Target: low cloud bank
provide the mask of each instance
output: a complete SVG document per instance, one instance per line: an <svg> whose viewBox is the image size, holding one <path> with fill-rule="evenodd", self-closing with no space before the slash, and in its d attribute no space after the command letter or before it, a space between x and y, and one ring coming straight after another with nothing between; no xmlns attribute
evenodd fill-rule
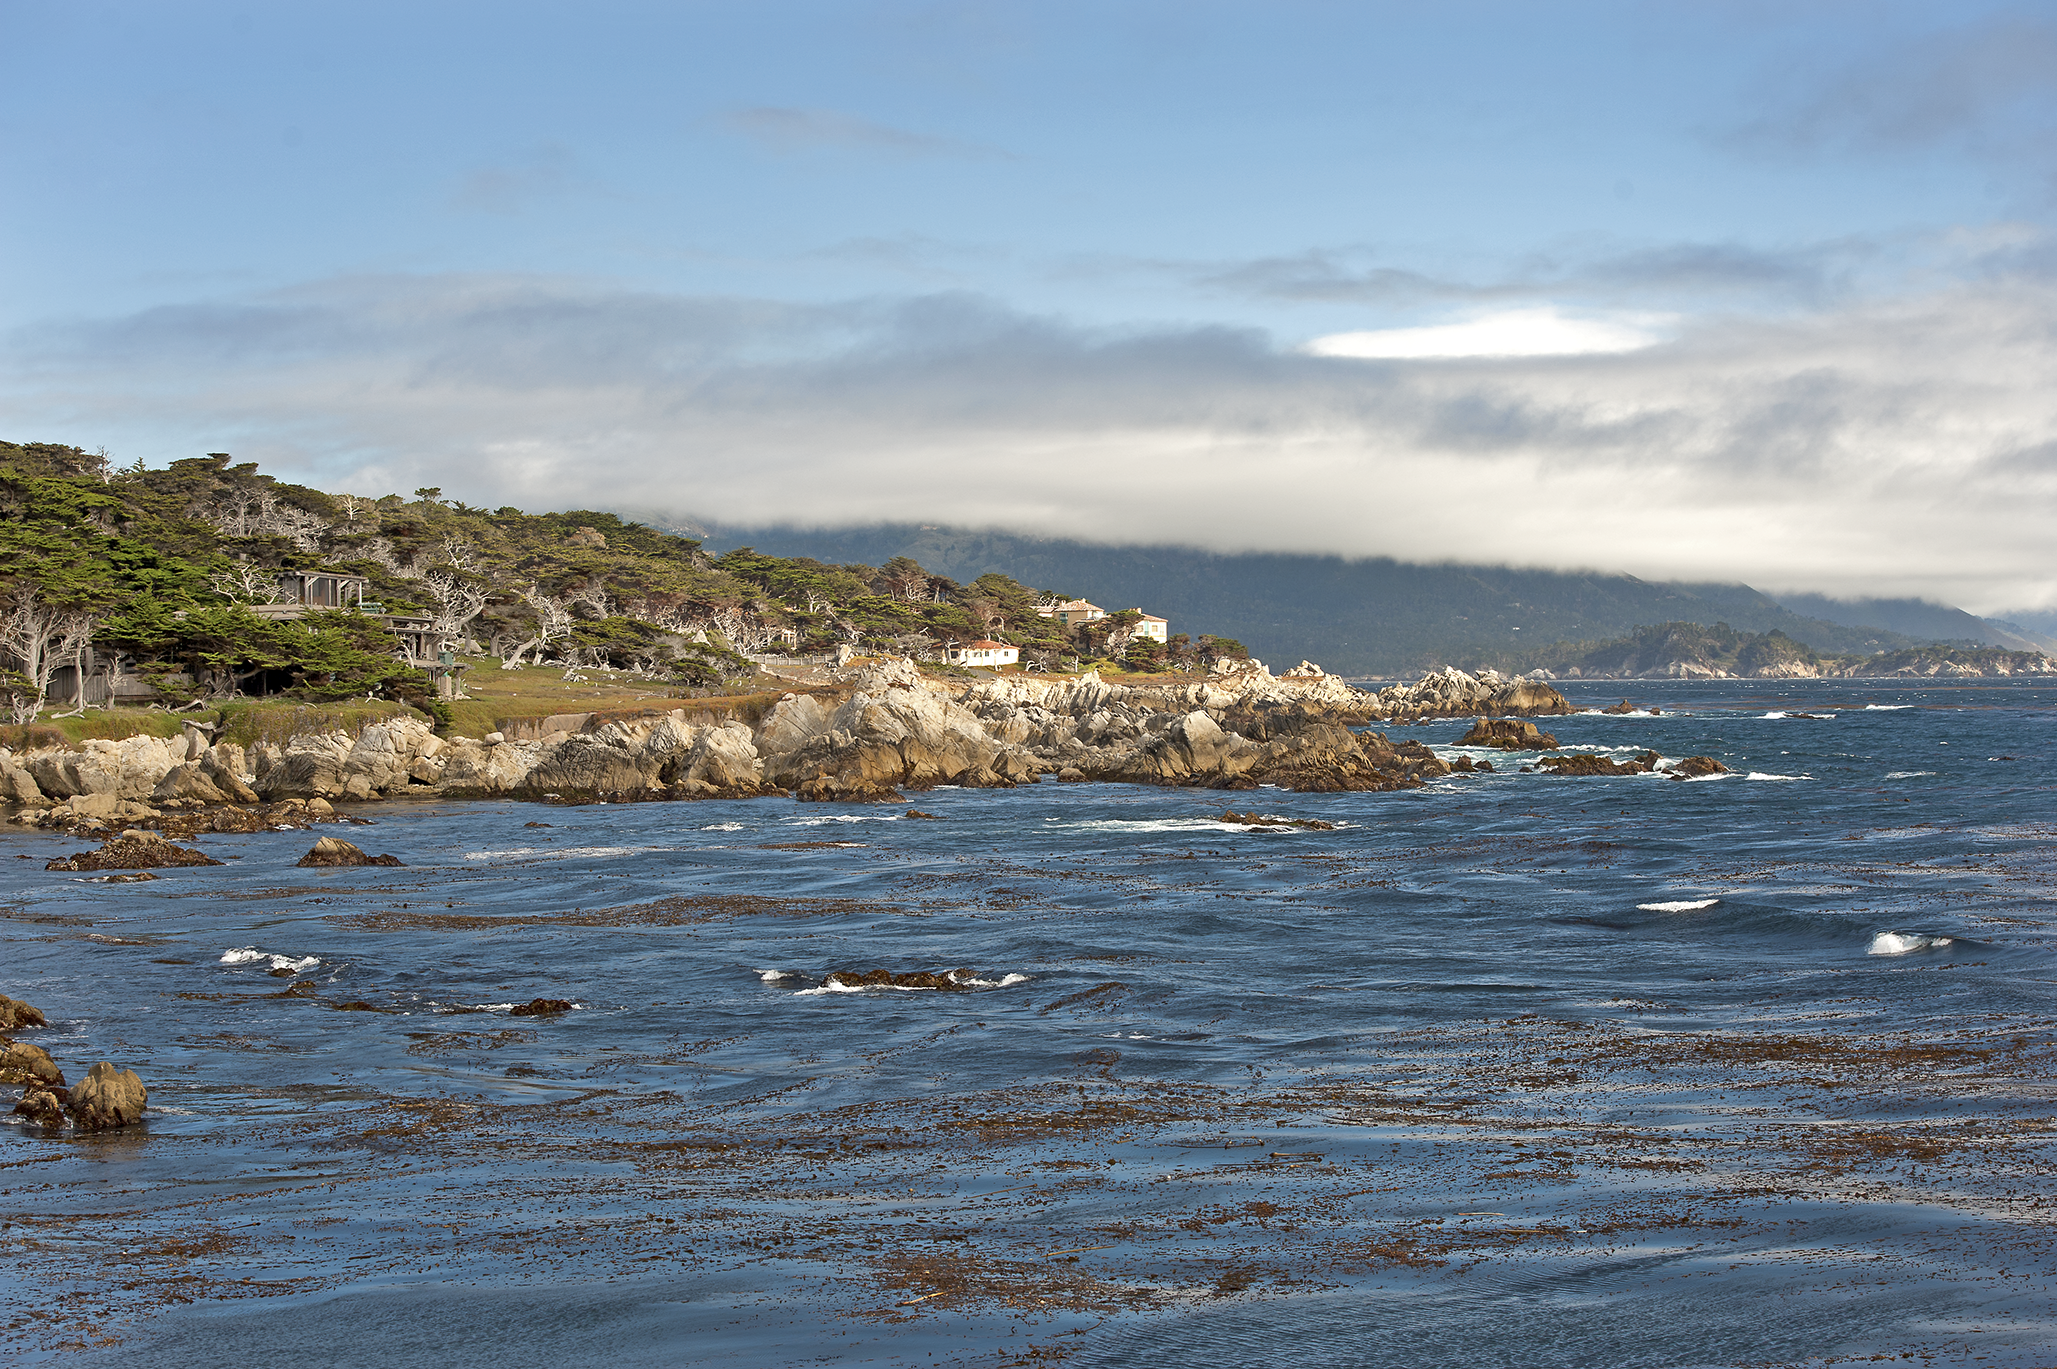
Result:
<svg viewBox="0 0 2057 1369"><path fill-rule="evenodd" d="M9 437L107 445L123 461L230 450L282 476L375 494L433 483L474 504L662 510L741 523L944 522L1107 541L1624 569L1649 578L1744 579L1767 588L1931 597L1977 610L2057 602L2046 546L2057 507L2057 291L2039 279L1987 281L1783 318L1685 318L1636 351L1559 356L1386 359L1309 355L1293 341L1235 328L1083 329L964 295L818 305L637 293L566 280L409 276L333 282L293 292L26 330L6 341Z"/></svg>

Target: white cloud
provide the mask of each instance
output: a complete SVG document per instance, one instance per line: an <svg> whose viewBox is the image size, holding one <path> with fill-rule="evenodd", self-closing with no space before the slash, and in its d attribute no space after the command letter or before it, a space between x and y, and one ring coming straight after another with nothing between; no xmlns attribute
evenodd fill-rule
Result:
<svg viewBox="0 0 2057 1369"><path fill-rule="evenodd" d="M1112 541L1626 570L1650 578L1732 579L1847 594L1922 594L1977 610L2057 602L2048 549L2057 503L2057 286L2028 276L1778 319L1680 322L1668 343L1629 351L1353 366L1279 349L1260 333L1222 328L1083 330L962 295L813 306L608 290L572 281L451 277L343 281L294 293L23 332L0 350L0 397L18 437L108 446L123 461L229 450L280 475L375 495L433 483L474 504L667 510L735 523L909 521L1002 527Z"/></svg>
<svg viewBox="0 0 2057 1369"><path fill-rule="evenodd" d="M1668 320L1646 315L1627 317L1576 317L1548 307L1501 311L1458 323L1394 329L1337 333L1313 339L1301 348L1306 354L1320 357L1366 359L1425 359L1547 357L1621 353L1649 347L1661 339L1655 328Z"/></svg>

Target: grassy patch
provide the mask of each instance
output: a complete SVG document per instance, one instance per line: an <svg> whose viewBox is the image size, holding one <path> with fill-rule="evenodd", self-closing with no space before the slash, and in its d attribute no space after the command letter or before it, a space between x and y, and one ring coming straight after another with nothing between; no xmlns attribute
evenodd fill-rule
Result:
<svg viewBox="0 0 2057 1369"><path fill-rule="evenodd" d="M684 710L687 720L699 726L734 719L754 726L792 686L784 683L763 687L741 686L732 691L667 685L620 672L581 667L575 680L565 680L566 671L561 665L502 670L493 658L472 658L464 682L467 698L452 702L453 720L449 735L476 737L564 713L593 713L603 721Z"/></svg>
<svg viewBox="0 0 2057 1369"><path fill-rule="evenodd" d="M44 718L33 724L0 726L0 745L16 751L45 747L64 746L76 747L80 742L91 739L119 740L138 735L173 737L180 735L183 727L182 717L157 709L92 709L79 717Z"/></svg>
<svg viewBox="0 0 2057 1369"><path fill-rule="evenodd" d="M424 718L422 714L406 705L382 700L355 700L343 703L317 704L287 699L238 700L223 706L218 716L222 726L216 739L235 743L246 747L262 743L283 746L292 736L303 733L322 733L339 730L354 736L365 727L399 717Z"/></svg>

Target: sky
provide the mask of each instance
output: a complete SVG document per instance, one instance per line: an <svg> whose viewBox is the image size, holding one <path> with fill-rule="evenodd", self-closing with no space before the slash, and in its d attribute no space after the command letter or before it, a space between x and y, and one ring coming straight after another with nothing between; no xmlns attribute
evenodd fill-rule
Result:
<svg viewBox="0 0 2057 1369"><path fill-rule="evenodd" d="M1987 613L2057 607L2057 5L1822 3L905 3L116 3L0 0L10 91L0 121L0 438L104 448L122 465L227 451L281 478L374 496L432 486L478 507L591 508L734 523L947 522L1107 541L1595 569L1851 595L1921 595Z"/></svg>

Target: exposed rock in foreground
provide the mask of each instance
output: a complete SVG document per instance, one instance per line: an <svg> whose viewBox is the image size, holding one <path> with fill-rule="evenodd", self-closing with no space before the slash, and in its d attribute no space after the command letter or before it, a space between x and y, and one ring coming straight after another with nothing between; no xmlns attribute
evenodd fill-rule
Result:
<svg viewBox="0 0 2057 1369"><path fill-rule="evenodd" d="M1533 722L1510 719L1493 719L1477 718L1471 727L1455 744L1459 746L1480 746L1508 750L1555 750L1559 744L1554 735L1540 731Z"/></svg>
<svg viewBox="0 0 2057 1369"><path fill-rule="evenodd" d="M109 840L98 851L78 853L46 863L46 871L138 870L183 867L218 866L222 863L195 849L179 847L152 833L130 832Z"/></svg>
<svg viewBox="0 0 2057 1369"><path fill-rule="evenodd" d="M368 854L352 843L333 837L321 837L309 852L295 863L300 868L370 866L399 867L403 864L398 858L389 854L374 856Z"/></svg>
<svg viewBox="0 0 2057 1369"><path fill-rule="evenodd" d="M65 1082L63 1074L49 1054L43 1048L27 1042L9 1042L0 1052L0 1084L42 1086L62 1086Z"/></svg>
<svg viewBox="0 0 2057 1369"><path fill-rule="evenodd" d="M82 1132L93 1132L131 1125L141 1120L147 1101L147 1094L138 1075L133 1070L119 1069L109 1062L102 1061L92 1066L84 1079L70 1090L69 1109L77 1129Z"/></svg>
<svg viewBox="0 0 2057 1369"><path fill-rule="evenodd" d="M0 1032L26 1028L39 1028L47 1025L44 1013L27 1003L0 994Z"/></svg>

